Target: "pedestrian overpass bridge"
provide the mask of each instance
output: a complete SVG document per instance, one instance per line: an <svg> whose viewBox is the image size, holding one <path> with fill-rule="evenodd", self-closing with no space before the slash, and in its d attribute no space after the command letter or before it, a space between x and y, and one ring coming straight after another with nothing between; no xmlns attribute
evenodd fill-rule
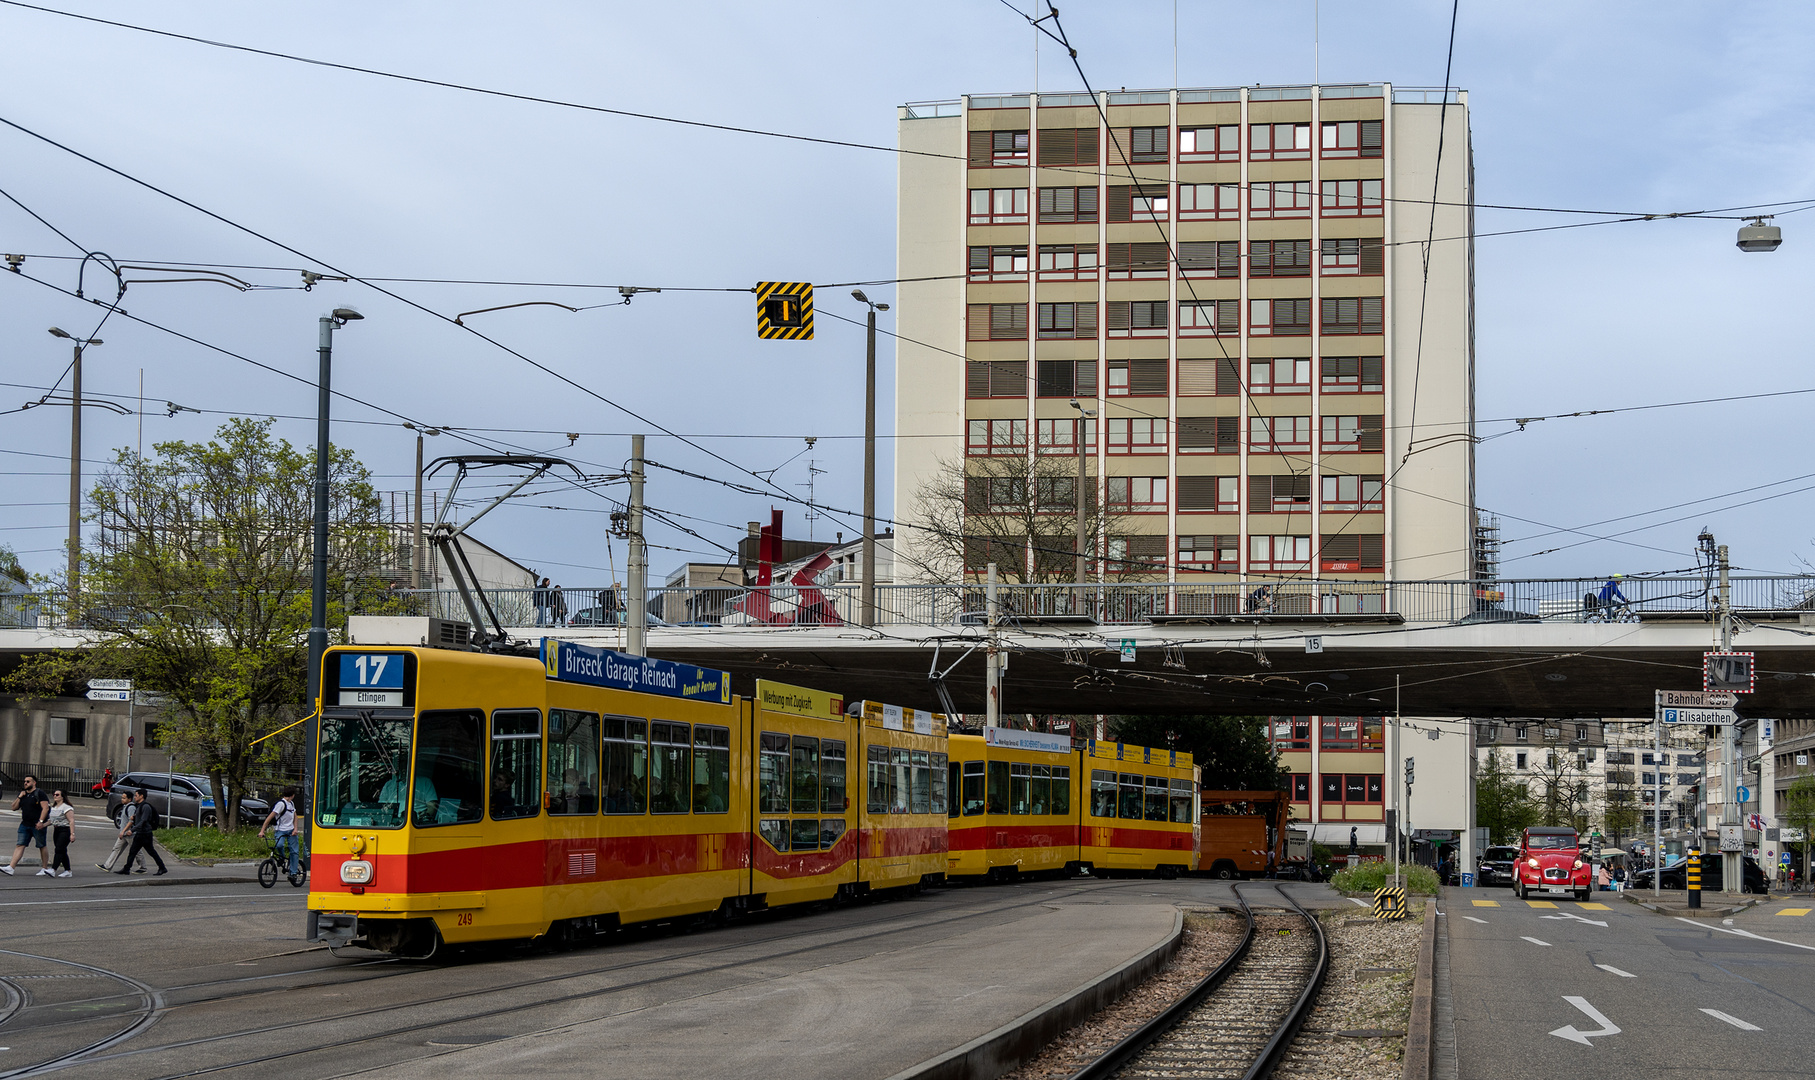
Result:
<svg viewBox="0 0 1815 1080"><path fill-rule="evenodd" d="M1422 582L1276 581L1256 599L1257 582L1202 585L1171 583L1002 586L992 635L984 586L879 586L876 617L865 627L855 585L769 588L765 605L746 603L753 589L652 589L649 608L665 618L647 632L651 655L731 671L740 693L754 677L772 678L920 708L983 712L985 656L992 640L1005 658L1001 709L1008 713L1305 714L1515 717L1649 717L1656 689L1700 690L1703 653L1720 642L1711 580L1697 577L1626 579L1629 607L1610 614L1583 604L1602 582L1574 579ZM1733 578L1734 646L1757 654L1757 691L1741 698L1742 715L1815 719L1815 576ZM528 595L492 597L511 637L532 641L545 636L622 649L624 632L610 590L566 590L582 625L536 627ZM39 626L0 630L0 672L28 652L82 648L95 632ZM465 619L454 593L397 594L380 614L426 614ZM745 607L759 608L771 622L751 621Z"/></svg>

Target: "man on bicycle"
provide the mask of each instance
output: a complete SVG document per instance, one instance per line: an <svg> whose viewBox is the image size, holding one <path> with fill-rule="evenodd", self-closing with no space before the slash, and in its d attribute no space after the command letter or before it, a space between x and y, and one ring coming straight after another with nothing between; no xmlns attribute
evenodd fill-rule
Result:
<svg viewBox="0 0 1815 1080"><path fill-rule="evenodd" d="M284 789L280 798L273 806L257 835L263 839L267 829L275 824L274 841L279 852L288 852L287 874L294 876L299 872L298 865L299 849L297 841L295 821L296 810L295 801L298 789L294 786L289 786Z"/></svg>
<svg viewBox="0 0 1815 1080"><path fill-rule="evenodd" d="M1623 607L1629 603L1628 599L1621 593L1620 582L1623 578L1623 574L1616 573L1609 578L1599 591L1598 596L1599 604L1602 610L1609 613L1610 619L1612 611L1616 606Z"/></svg>

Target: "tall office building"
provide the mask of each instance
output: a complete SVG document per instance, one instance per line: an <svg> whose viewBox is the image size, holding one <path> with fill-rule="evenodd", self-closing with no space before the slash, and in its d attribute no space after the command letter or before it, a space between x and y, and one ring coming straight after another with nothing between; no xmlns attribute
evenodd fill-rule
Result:
<svg viewBox="0 0 1815 1080"><path fill-rule="evenodd" d="M1465 94L1368 85L1019 95L904 106L899 113L896 518L914 523L921 486L956 461L1046 455L1076 460L1082 406L1101 419L1082 423L1089 469L1109 522L1094 574L1189 582L1467 578L1473 569L1473 345L1472 156ZM1381 610L1382 590L1295 591L1298 603L1358 611ZM996 496L987 486L970 497L970 513L988 513ZM1051 511L1061 515L1074 497L1055 479Z"/></svg>

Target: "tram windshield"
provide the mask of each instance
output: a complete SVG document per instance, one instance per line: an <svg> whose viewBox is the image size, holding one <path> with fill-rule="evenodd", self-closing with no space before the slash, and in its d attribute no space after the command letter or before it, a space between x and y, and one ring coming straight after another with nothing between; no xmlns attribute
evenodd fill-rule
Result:
<svg viewBox="0 0 1815 1080"><path fill-rule="evenodd" d="M320 754L316 808L320 825L398 829L404 822L412 721L405 719L373 719L368 716L323 717L320 728Z"/></svg>

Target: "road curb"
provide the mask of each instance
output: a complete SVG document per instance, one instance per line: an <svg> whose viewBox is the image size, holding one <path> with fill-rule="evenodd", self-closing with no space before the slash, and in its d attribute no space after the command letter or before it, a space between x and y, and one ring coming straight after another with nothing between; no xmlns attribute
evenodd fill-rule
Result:
<svg viewBox="0 0 1815 1080"><path fill-rule="evenodd" d="M891 1076L887 1080L986 1080L1010 1071L1038 1053L1048 1042L1083 1020L1109 1006L1134 987L1152 976L1176 953L1182 944L1184 911L1175 911L1174 927L1165 940L1113 970L957 1048Z"/></svg>
<svg viewBox="0 0 1815 1080"><path fill-rule="evenodd" d="M1693 909L1671 904L1652 903L1638 898L1635 894L1625 892L1624 897L1628 903L1661 915L1695 918L1725 918L1781 898L1769 895L1744 901L1736 905L1717 907L1705 907Z"/></svg>
<svg viewBox="0 0 1815 1080"><path fill-rule="evenodd" d="M1437 922L1440 917L1436 897L1424 905L1424 926L1422 930L1401 1074L1402 1080L1428 1080L1432 1067L1433 1041L1432 1037L1433 977Z"/></svg>

